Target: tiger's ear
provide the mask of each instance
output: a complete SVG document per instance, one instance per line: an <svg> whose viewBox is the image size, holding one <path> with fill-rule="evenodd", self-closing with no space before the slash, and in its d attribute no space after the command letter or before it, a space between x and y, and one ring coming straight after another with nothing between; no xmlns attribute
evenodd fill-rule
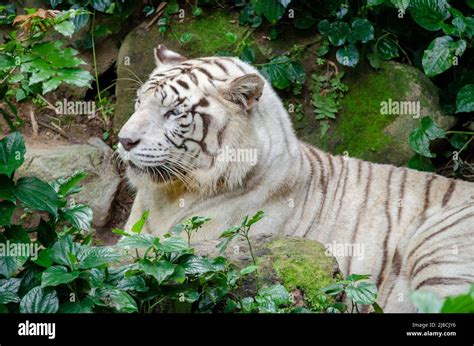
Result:
<svg viewBox="0 0 474 346"><path fill-rule="evenodd" d="M168 49L165 45L161 44L158 47L154 49L154 53L156 65L159 66L162 64L171 64L169 65L177 64L188 59L179 54Z"/></svg>
<svg viewBox="0 0 474 346"><path fill-rule="evenodd" d="M262 94L264 85L264 80L256 74L248 74L236 78L229 82L220 90L223 97L228 100L239 105L246 110L249 110L255 106Z"/></svg>

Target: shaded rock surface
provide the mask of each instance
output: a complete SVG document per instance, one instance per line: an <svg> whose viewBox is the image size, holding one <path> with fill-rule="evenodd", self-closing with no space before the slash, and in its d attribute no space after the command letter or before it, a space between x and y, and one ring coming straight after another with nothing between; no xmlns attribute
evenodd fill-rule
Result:
<svg viewBox="0 0 474 346"><path fill-rule="evenodd" d="M25 162L18 172L18 176L36 176L46 181L50 181L62 177L67 177L79 170L87 172L88 176L81 184L82 188L81 192L73 196L76 203L84 203L90 205L94 213L93 226L98 227L104 226L109 219L111 206L113 200L120 182L120 178L115 168L110 159L112 154L112 150L98 138L91 138L88 144L63 145L51 146L27 145L27 150Z"/></svg>
<svg viewBox="0 0 474 346"><path fill-rule="evenodd" d="M311 307L317 306L320 289L333 284L340 274L339 268L335 258L327 254L323 245L313 240L291 237L271 235L259 235L251 238L252 247L259 266L259 278L263 286L278 283L283 284L290 293L304 305ZM237 239L230 243L224 254L219 254L216 246L220 240L211 240L192 244L197 254L215 257L221 255L227 258L241 269L253 263L250 254L247 242L241 239ZM243 286L244 294L255 294L255 283L253 275L249 275L248 280Z"/></svg>

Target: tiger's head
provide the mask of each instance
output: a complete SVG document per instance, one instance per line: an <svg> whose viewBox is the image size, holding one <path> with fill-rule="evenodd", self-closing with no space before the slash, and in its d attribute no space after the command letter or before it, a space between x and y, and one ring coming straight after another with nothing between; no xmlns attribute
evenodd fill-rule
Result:
<svg viewBox="0 0 474 346"><path fill-rule="evenodd" d="M156 65L148 80L138 89L134 112L119 133L118 153L124 162L128 163L127 173L132 184L137 181L151 181L158 184L166 184L181 180L187 188L203 191L216 191L221 188L231 189L242 184L256 162L255 159L240 159L259 154L261 148L252 118L262 95L266 83L255 69L236 58L216 57L189 59L167 49L163 44L154 50Z"/></svg>

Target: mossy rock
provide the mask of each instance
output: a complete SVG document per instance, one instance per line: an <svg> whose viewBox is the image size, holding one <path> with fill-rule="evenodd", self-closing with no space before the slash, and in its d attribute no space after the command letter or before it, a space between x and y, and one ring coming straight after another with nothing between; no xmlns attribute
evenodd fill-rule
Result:
<svg viewBox="0 0 474 346"><path fill-rule="evenodd" d="M297 298L298 305L317 309L321 293L321 289L334 283L341 275L335 258L328 254L324 246L316 241L307 239L272 235L260 235L250 239L259 267L259 281L262 287L280 283ZM223 255L241 269L253 263L252 262L247 243L243 240L234 240L228 247ZM215 248L219 241L212 240L195 244L196 253L214 257L220 255ZM255 283L253 275L248 275L248 280L244 283L242 296L255 295Z"/></svg>
<svg viewBox="0 0 474 346"><path fill-rule="evenodd" d="M378 163L390 163L396 165L404 165L414 154L408 144L408 137L412 130L419 126L421 117L430 116L443 128L451 128L455 123L455 118L443 115L439 105L438 90L430 80L419 70L413 67L395 62L385 62L380 70L376 71L366 66L361 66L354 70L347 71L343 81L350 88L341 102L341 110L337 115L335 121L330 121L330 129L325 136L321 137L320 132L320 121L316 120L309 99L305 100L305 116L300 120L295 122L297 134L305 141L334 154L342 154L346 153L350 156ZM389 100L402 102L411 101L420 101L420 117L409 115L387 115L381 114L381 103Z"/></svg>
<svg viewBox="0 0 474 346"><path fill-rule="evenodd" d="M193 17L190 13L186 13L185 18L180 21L173 20L170 28L165 34L159 33L159 28L156 24L150 28L143 26L138 27L129 33L124 40L120 48L117 61L117 78L116 91L117 99L116 112L114 120L114 126L118 131L134 111L134 101L136 97L136 90L139 84L131 79L145 81L155 66L153 49L162 44L188 58L193 58L228 53L232 53L235 48L236 44L231 42L224 35L229 32L236 34L238 42L245 34L246 28L238 25L238 13L229 13L218 9L199 17ZM191 40L184 44L178 39L185 33L191 33Z"/></svg>

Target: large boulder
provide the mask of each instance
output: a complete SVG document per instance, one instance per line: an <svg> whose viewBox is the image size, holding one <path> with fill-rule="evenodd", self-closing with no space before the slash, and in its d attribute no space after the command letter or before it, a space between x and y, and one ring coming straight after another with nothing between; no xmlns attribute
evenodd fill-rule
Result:
<svg viewBox="0 0 474 346"><path fill-rule="evenodd" d="M214 55L220 52L235 50L235 44L226 39L225 34L231 31L237 35L239 41L246 32L246 28L238 25L237 13L230 14L226 12L217 10L200 17L194 17L188 12L182 21L173 21L172 26L173 31L163 34L159 32L159 28L156 24L150 28L144 25L138 27L127 35L120 48L117 61L117 75L116 94L117 98L116 111L114 118L114 127L119 130L134 111L134 102L140 81L145 81L155 66L153 50L159 44L164 44L169 48L176 51L185 56L191 58ZM185 33L191 33L191 40L183 44L177 39Z"/></svg>
<svg viewBox="0 0 474 346"><path fill-rule="evenodd" d="M111 205L121 179L117 173L115 167L111 162L112 150L98 138L91 138L88 144L58 145L47 145L41 146L37 144L31 145L27 145L27 151L24 164L18 171L18 176L35 176L46 181L50 181L58 178L71 176L75 172L79 170L87 172L89 176L81 183L82 191L74 196L76 203L83 203L88 205L92 208L94 217L93 222L93 227L103 227L109 220Z"/></svg>
<svg viewBox="0 0 474 346"><path fill-rule="evenodd" d="M292 294L297 305L304 306L317 309L320 303L321 289L334 283L341 275L338 265L334 257L328 253L323 245L313 240L291 237L268 235L259 235L251 238L251 243L259 268L259 278L262 287L280 283ZM215 257L222 255L238 267L243 268L253 263L247 242L242 239L232 241L223 254L219 254L216 245L220 242L216 240L210 240L193 244L197 254ZM248 281L243 286L243 295L255 295L255 288L254 275L248 277Z"/></svg>
<svg viewBox="0 0 474 346"><path fill-rule="evenodd" d="M330 128L324 137L320 135L321 122L315 119L309 96L304 102L305 114L300 120L294 120L297 133L301 139L331 153L338 154L346 154L350 156L378 163L389 163L400 166L405 165L414 153L408 145L408 136L414 128L419 127L420 119L425 116L431 116L437 124L444 128L451 128L457 120L453 117L444 115L439 105L438 90L434 84L417 68L395 62L387 62L382 64L381 69L376 71L366 66L361 66L354 70L347 71L343 81L348 87L348 92L341 101L341 110L336 116L336 120L330 122ZM396 103L409 102L419 102L420 108L419 114L383 114L385 110L382 105L391 106L394 111Z"/></svg>

